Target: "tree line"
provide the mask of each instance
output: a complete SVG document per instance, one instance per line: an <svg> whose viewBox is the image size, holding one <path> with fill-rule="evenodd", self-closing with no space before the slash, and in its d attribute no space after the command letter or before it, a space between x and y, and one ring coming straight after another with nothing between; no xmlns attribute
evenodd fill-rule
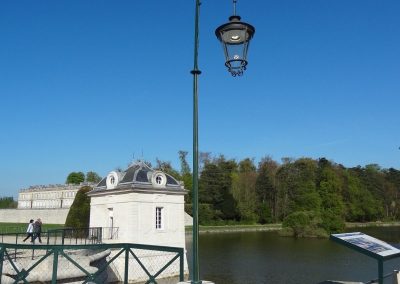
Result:
<svg viewBox="0 0 400 284"><path fill-rule="evenodd" d="M342 231L346 222L396 221L400 219L400 171L394 168L384 169L376 164L347 168L325 158L316 159L306 158L293 159L284 157L280 163L269 157L264 157L256 164L254 159L246 158L241 160L229 159L222 155L213 156L209 153L200 153L199 178L199 224L204 225L282 223L289 234L297 236L322 235ZM188 152L179 150L180 170L174 169L170 162L156 160L155 169L161 170L183 181L188 192L185 198L186 204L185 211L190 214L192 210L192 172L187 160ZM79 171L68 174L67 183L79 184L84 181L91 182L99 182L101 178L95 172L90 172L85 175ZM0 208L10 208L17 204L12 198L0 198Z"/></svg>
<svg viewBox="0 0 400 284"><path fill-rule="evenodd" d="M84 182L91 183L97 183L101 181L101 178L96 172L90 171L86 173L86 175L82 172L73 172L69 173L66 179L66 184L71 184L78 185Z"/></svg>
<svg viewBox="0 0 400 284"><path fill-rule="evenodd" d="M282 223L294 235L324 234L343 230L345 222L391 221L400 219L400 171L393 168L383 169L377 164L347 168L325 158L316 159L306 158L293 159L284 157L281 162L274 161L271 157L263 157L257 165L253 159L248 158L238 161L234 159L228 159L223 155L212 157L210 153L200 153L199 193L199 221L201 225L212 225L232 223L238 222L248 224ZM174 170L170 163L157 160L157 168L183 180L189 192L186 198L186 211L191 215L191 207L192 173L186 160L187 152L180 150L179 155L181 163L180 171Z"/></svg>
<svg viewBox="0 0 400 284"><path fill-rule="evenodd" d="M17 203L14 199L13 197L0 197L0 209L8 209L17 208Z"/></svg>

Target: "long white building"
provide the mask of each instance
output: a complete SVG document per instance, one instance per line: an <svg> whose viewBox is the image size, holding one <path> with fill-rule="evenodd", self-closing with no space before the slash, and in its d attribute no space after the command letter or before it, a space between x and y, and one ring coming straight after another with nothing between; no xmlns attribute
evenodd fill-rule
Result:
<svg viewBox="0 0 400 284"><path fill-rule="evenodd" d="M74 185L70 184L62 185L60 184L54 185L32 186L26 189L20 190L18 197L18 209L45 209L66 208L70 208L78 191L82 186L86 185L95 186L92 184L83 184L78 185Z"/></svg>

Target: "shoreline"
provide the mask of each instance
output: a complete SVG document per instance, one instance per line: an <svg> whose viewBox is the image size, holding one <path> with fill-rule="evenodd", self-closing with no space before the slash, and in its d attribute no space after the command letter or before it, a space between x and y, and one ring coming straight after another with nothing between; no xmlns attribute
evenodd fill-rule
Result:
<svg viewBox="0 0 400 284"><path fill-rule="evenodd" d="M275 223L277 224L255 225L232 225L210 226L199 226L199 234L214 233L219 233L240 232L244 232L267 231L281 231L283 228L281 223ZM352 228L379 227L393 227L400 226L400 222L382 222L379 221L375 222L368 222L364 223L358 222L353 223L347 222L345 224L345 229ZM186 226L185 231L186 234L191 234L192 226Z"/></svg>
<svg viewBox="0 0 400 284"><path fill-rule="evenodd" d="M345 228L349 228L366 227L393 227L400 226L400 222L398 221L385 222L379 221L375 221L377 222L368 222L364 223L358 222L350 223L352 222L346 222L345 224Z"/></svg>
<svg viewBox="0 0 400 284"><path fill-rule="evenodd" d="M278 224L256 225L232 225L210 226L199 226L199 234L214 233L222 233L239 232L243 232L266 231L278 231L282 230L282 225L283 224L279 223ZM192 232L192 226L186 226L185 231L186 234L191 234Z"/></svg>

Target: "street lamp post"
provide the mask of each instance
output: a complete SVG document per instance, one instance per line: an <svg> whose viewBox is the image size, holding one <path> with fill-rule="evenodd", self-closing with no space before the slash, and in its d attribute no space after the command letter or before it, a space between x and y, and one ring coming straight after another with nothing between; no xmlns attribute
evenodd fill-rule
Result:
<svg viewBox="0 0 400 284"><path fill-rule="evenodd" d="M192 213L193 217L192 238L193 254L191 275L192 275L191 284L201 284L199 272L198 240L199 236L198 207L198 158L199 154L198 139L198 77L201 73L198 67L199 31L200 0L195 0L195 20L194 43L194 66L190 73L193 75L193 174L192 197ZM215 32L217 37L221 42L223 47L226 61L225 64L232 76L241 76L246 69L247 63L247 55L249 43L255 32L255 28L248 24L240 21L240 16L236 15L236 4L237 0L233 0L233 16L229 17L229 22L217 28Z"/></svg>

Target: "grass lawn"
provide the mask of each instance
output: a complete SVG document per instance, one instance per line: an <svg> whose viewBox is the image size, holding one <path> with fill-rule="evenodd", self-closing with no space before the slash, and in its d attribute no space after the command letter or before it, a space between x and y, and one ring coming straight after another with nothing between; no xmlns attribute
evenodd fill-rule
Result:
<svg viewBox="0 0 400 284"><path fill-rule="evenodd" d="M3 233L17 233L26 232L26 231L28 224L26 223L1 223L0 221L0 234ZM62 228L63 226L64 225L56 224L43 224L42 227L42 231L46 231L50 229Z"/></svg>

